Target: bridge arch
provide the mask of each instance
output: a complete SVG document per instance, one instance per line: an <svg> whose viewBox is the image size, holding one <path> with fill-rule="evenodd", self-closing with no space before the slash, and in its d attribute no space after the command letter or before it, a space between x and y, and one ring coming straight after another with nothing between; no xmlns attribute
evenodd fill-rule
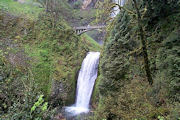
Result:
<svg viewBox="0 0 180 120"><path fill-rule="evenodd" d="M74 29L77 35L80 35L86 32L91 31L97 29L102 29L106 27L105 25L99 25L95 26L86 26L74 27Z"/></svg>

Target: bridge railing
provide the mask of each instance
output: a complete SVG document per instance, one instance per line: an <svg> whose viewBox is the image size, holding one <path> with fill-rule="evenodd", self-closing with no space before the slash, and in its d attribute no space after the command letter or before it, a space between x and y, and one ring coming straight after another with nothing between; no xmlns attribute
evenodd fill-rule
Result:
<svg viewBox="0 0 180 120"><path fill-rule="evenodd" d="M80 29L98 29L106 27L107 26L101 25L103 26L86 26L74 27L75 30Z"/></svg>
<svg viewBox="0 0 180 120"><path fill-rule="evenodd" d="M86 26L74 27L74 29L78 35L82 35L81 34L91 30L97 29L101 29L107 27L104 25L98 25L100 26L96 25L98 26Z"/></svg>

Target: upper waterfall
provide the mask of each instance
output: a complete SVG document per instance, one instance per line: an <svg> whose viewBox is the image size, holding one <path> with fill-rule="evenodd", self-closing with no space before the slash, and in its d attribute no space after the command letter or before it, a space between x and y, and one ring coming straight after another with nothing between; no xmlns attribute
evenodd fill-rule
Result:
<svg viewBox="0 0 180 120"><path fill-rule="evenodd" d="M113 16L111 17L115 17L120 11L119 7L117 5L116 7L114 7L113 11L114 11L111 15ZM113 2L121 6L123 6L124 5L126 0L113 0Z"/></svg>
<svg viewBox="0 0 180 120"><path fill-rule="evenodd" d="M98 68L100 53L98 52L88 52L88 53L84 60L83 61L81 68L79 72L78 80L77 85L76 101L74 105L70 107L67 107L66 110L68 112L70 112L75 115L81 113L85 112L85 113L89 111L89 106L90 100L94 85L95 81L97 77Z"/></svg>

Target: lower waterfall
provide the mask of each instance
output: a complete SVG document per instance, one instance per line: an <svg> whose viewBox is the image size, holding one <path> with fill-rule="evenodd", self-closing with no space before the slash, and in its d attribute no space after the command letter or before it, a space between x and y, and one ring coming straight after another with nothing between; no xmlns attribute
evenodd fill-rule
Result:
<svg viewBox="0 0 180 120"><path fill-rule="evenodd" d="M71 115L76 115L81 113L85 113L89 112L89 106L90 100L94 85L95 81L97 77L98 68L100 53L98 52L88 52L88 53L84 60L83 61L81 68L79 72L78 81L77 79L77 84L76 99L75 104L69 107L66 107L65 111L71 113L73 114Z"/></svg>

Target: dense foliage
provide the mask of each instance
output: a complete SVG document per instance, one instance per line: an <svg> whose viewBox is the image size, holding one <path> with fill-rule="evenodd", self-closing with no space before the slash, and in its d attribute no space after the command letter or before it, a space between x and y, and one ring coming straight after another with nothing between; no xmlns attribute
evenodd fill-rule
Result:
<svg viewBox="0 0 180 120"><path fill-rule="evenodd" d="M142 46L138 36L139 32L138 20L136 16L136 10L133 1L128 1L124 8L117 17L116 21L110 34L106 38L104 45L103 54L100 65L101 72L99 87L100 98L97 110L95 119L101 119L103 118L108 120L127 119L160 119L163 115L162 119L179 119L179 92L179 61L179 27L180 23L179 8L179 2L176 0L173 1L169 0L150 1L139 1L138 6L140 10L144 35L146 39L146 43L148 47L147 51L149 56L151 70L154 82L152 86L148 85L144 68L144 63L142 53Z"/></svg>

